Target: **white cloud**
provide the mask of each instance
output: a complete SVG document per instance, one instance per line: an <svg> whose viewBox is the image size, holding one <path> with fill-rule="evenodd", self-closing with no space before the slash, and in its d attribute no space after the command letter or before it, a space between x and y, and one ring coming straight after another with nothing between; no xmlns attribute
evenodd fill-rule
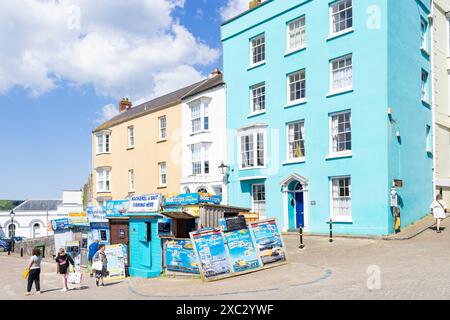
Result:
<svg viewBox="0 0 450 320"><path fill-rule="evenodd" d="M228 3L223 7L220 10L221 15L223 20L227 20L232 18L245 11L249 8L249 1L251 0L228 0Z"/></svg>
<svg viewBox="0 0 450 320"><path fill-rule="evenodd" d="M103 106L101 111L102 112L98 113L99 117L96 121L98 123L102 123L109 120L115 116L119 114L118 106L117 106L113 104L109 104L104 106Z"/></svg>
<svg viewBox="0 0 450 320"><path fill-rule="evenodd" d="M128 96L135 100L168 92L180 86L190 84L203 76L195 67L212 65L219 58L219 51L197 39L173 17L173 10L184 7L184 0L17 0L0 2L0 90L0 94L6 94L15 86L26 88L32 95L40 95L50 91L59 86L62 80L70 82L73 86L93 85L97 94L118 99L124 96Z"/></svg>

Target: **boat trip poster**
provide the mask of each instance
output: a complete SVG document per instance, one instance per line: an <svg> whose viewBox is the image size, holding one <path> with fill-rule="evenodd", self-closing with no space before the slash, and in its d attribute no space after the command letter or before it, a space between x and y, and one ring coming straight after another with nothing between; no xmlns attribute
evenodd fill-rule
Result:
<svg viewBox="0 0 450 320"><path fill-rule="evenodd" d="M264 265L273 263L278 262L284 262L286 259L285 247L275 219L269 219L251 223L250 224L250 230L259 251L259 255Z"/></svg>
<svg viewBox="0 0 450 320"><path fill-rule="evenodd" d="M192 243L191 239L171 239L165 242L165 257L166 269L167 271L187 273L196 274L200 274L199 265Z"/></svg>
<svg viewBox="0 0 450 320"><path fill-rule="evenodd" d="M235 272L238 273L260 268L262 267L262 263L259 257L253 241L252 237L248 228L245 229L237 230L229 232L224 233L227 246L230 256L234 273Z"/></svg>

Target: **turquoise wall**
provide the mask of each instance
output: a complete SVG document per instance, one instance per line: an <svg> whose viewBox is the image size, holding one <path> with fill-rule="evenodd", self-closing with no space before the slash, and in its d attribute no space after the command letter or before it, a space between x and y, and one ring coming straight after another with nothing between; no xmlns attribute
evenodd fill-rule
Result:
<svg viewBox="0 0 450 320"><path fill-rule="evenodd" d="M398 191L404 205L401 209L402 225L403 227L426 215L433 197L432 176L432 154L427 153L426 146L426 125L432 126L432 117L430 105L421 101L421 73L422 69L430 73L431 64L429 56L420 50L421 38L420 19L427 21L430 10L429 1L410 0L408 1L388 1L389 16L388 23L388 103L393 111L393 119L396 123L390 123L388 127L389 167L389 177L403 179L406 186ZM399 129L401 136L401 141L397 140L396 133ZM392 232L393 227L391 223L389 227Z"/></svg>
<svg viewBox="0 0 450 320"><path fill-rule="evenodd" d="M392 218L389 205L389 195L391 179L398 176L393 167L396 162L403 168L406 185L401 194L405 202L405 224L425 214L423 202L431 193L431 160L417 148L425 139L416 133L424 131L422 124L431 120L431 114L424 108L410 110L415 106L420 107L420 74L396 74L407 62L412 70L424 62L415 59L396 62L413 49L409 46L401 49L394 45L403 35L394 33L406 15L410 23L418 9L414 0L391 1L385 0L365 0L353 1L354 32L327 41L329 33L329 1L321 0L300 1L288 0L272 0L242 16L223 25L222 30L224 57L224 71L227 88L228 159L231 167L228 189L230 205L251 207L251 184L264 182L266 187L266 209L268 217L277 217L280 225L286 229L293 225L284 225L285 206L280 182L291 174L296 173L308 179L308 232L327 233L330 214L330 177L348 175L352 177L352 223L334 223L334 232L344 234L363 234L384 235L392 232ZM267 124L267 164L265 169L239 170L237 129L257 123ZM329 113L352 110L352 157L327 160L329 145ZM353 91L340 95L327 97L329 86L329 60L353 53ZM286 124L296 120L305 120L305 134L306 162L286 165ZM286 23L302 15L306 15L307 49L286 56ZM285 109L287 100L286 75L306 67L307 103ZM249 70L249 39L264 32L266 37L266 64ZM250 118L250 87L265 80L266 85L266 113ZM404 143L400 146L394 145L387 110L393 103L404 128L402 132ZM413 84L401 87L403 91L399 93L399 84L403 81ZM401 27L411 34L417 31L406 26ZM416 37L420 37L420 33L408 36L408 42ZM405 7L406 11L397 11L396 6ZM409 103L402 101L403 95L408 96ZM401 158L397 159L397 151L401 148ZM407 103L411 109L405 113ZM396 2L410 3L404 5Z"/></svg>
<svg viewBox="0 0 450 320"><path fill-rule="evenodd" d="M129 271L131 276L143 278L151 278L160 276L162 269L162 253L161 240L158 235L158 225L157 223L158 219L156 218L130 218L130 266ZM147 230L146 223L151 223L151 241L147 241L146 236Z"/></svg>

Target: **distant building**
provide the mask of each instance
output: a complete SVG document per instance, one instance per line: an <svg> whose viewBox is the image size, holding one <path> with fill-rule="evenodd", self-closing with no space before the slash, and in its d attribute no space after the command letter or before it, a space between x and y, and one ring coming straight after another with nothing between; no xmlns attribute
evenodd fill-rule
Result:
<svg viewBox="0 0 450 320"><path fill-rule="evenodd" d="M13 226L10 216L10 211L0 211L0 237L7 237L16 236L30 238L36 238L54 234L48 228L48 224L51 220L68 217L68 214L72 212L79 212L83 211L82 200L82 191L63 191L63 200L59 199L44 200L34 199L27 200L13 209L15 214Z"/></svg>

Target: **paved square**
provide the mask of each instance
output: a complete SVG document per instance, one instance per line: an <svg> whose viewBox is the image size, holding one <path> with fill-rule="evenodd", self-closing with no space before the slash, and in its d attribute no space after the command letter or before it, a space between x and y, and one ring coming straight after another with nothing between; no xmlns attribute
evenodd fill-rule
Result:
<svg viewBox="0 0 450 320"><path fill-rule="evenodd" d="M50 262L43 262L42 266L41 283L43 294L24 297L26 285L22 272L27 259L0 253L0 287L3 299L177 299L185 300L194 299L429 299L450 299L450 279L448 269L450 265L450 219L442 223L447 229L439 235L430 229L410 240L396 241L337 238L331 245L325 237L305 237L306 248L302 250L298 249L298 237L294 235L285 236L288 252L289 263L283 266L215 282L206 283L193 279L174 279L170 278L146 279L131 278L119 283L111 283L103 288L97 288L93 279L85 275L81 288L64 293L59 291L61 287L55 264Z"/></svg>

